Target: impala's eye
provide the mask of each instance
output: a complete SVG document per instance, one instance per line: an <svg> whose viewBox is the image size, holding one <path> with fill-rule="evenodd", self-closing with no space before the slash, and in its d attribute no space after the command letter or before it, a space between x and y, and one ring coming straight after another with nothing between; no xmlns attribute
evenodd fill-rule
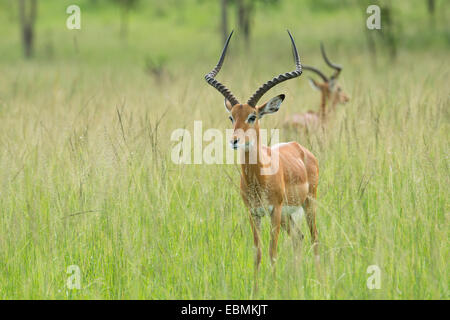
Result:
<svg viewBox="0 0 450 320"><path fill-rule="evenodd" d="M247 120L248 123L252 123L256 120L256 116L255 115L251 115Z"/></svg>
<svg viewBox="0 0 450 320"><path fill-rule="evenodd" d="M229 116L230 121L233 123L234 121L232 117L233 116Z"/></svg>

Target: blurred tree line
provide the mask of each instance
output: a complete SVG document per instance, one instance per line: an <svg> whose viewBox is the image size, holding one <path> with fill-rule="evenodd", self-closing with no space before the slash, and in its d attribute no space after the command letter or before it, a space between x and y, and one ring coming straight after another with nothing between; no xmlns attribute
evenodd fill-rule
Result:
<svg viewBox="0 0 450 320"><path fill-rule="evenodd" d="M365 8L372 4L375 4L379 6L381 11L381 29L370 30L366 28L366 38L369 52L372 57L373 63L375 66L377 63L377 55L379 47L386 48L391 59L391 60L395 60L397 56L399 39L402 33L401 25L397 18L401 14L395 9L395 4L390 0L379 0L375 1L371 0L361 1L356 0L361 7L361 11L365 14L363 18L367 20L367 16L365 13ZM429 14L430 26L433 27L435 22L435 16L436 0L425 0L424 4Z"/></svg>
<svg viewBox="0 0 450 320"><path fill-rule="evenodd" d="M35 27L38 5L38 0L17 0L18 7L19 19L24 56L27 58L31 58L33 54L34 49ZM111 2L120 7L121 12L120 21L120 35L125 39L128 33L129 16L131 9L135 8L139 1L140 0L108 0ZM99 0L90 0L95 4Z"/></svg>
<svg viewBox="0 0 450 320"><path fill-rule="evenodd" d="M381 9L382 28L373 32L366 32L367 45L375 61L379 47L388 49L390 57L396 59L398 44L402 31L400 22L401 13L396 7L396 2L388 0L295 0L304 2L306 7L313 11L321 10L326 11L348 7L359 7L364 19L367 19L366 6L373 4L379 5ZM242 38L248 48L251 44L252 27L255 23L254 18L257 11L276 6L286 0L216 0L221 15L212 19L218 21L222 45L231 30L230 25L231 17L236 23L236 27L243 36ZM36 33L35 28L38 12L38 4L43 0L9 0L0 5L14 12L18 12L17 16L19 21L21 40L24 55L27 59L33 56ZM85 0L85 4L100 7L108 5L115 6L120 10L119 26L121 39L127 39L131 11L144 5L154 7L157 12L159 0L144 1L136 0ZM445 5L444 0L421 0L423 7L428 13L431 28L434 24L439 9L444 10ZM189 3L195 4L194 0L164 0L170 3L170 8L176 11L184 10L184 4ZM195 0L198 2L204 2L212 0Z"/></svg>

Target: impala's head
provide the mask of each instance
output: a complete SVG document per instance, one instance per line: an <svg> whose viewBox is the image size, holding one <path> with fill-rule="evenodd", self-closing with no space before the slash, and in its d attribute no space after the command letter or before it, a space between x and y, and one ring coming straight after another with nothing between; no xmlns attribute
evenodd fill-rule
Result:
<svg viewBox="0 0 450 320"><path fill-rule="evenodd" d="M246 149L253 144L258 137L259 129L259 119L268 114L274 113L278 111L285 97L284 93L273 98L261 105L256 105L262 96L274 86L284 81L300 76L302 72L302 69L299 57L293 37L288 30L289 36L291 40L296 68L294 71L281 74L269 81L263 84L248 100L246 104L241 104L234 96L229 89L215 79L222 66L226 54L227 48L233 32L229 36L224 47L218 63L212 71L205 76L206 81L220 92L225 98L225 107L229 114L229 118L232 123L234 130L230 143L233 149L244 148Z"/></svg>
<svg viewBox="0 0 450 320"><path fill-rule="evenodd" d="M309 78L310 83L313 88L320 91L327 99L329 101L334 105L340 103L338 104L343 104L347 103L350 99L348 95L343 91L341 86L336 82L331 80L328 82L318 82L311 78Z"/></svg>
<svg viewBox="0 0 450 320"><path fill-rule="evenodd" d="M259 132L259 120L265 115L277 112L286 95L282 94L273 98L267 102L259 106L253 107L247 103L248 104L235 104L234 106L227 100L225 100L225 105L226 109L229 113L229 118L233 126L234 131L230 141L230 144L233 149L243 148L247 149L254 144Z"/></svg>
<svg viewBox="0 0 450 320"><path fill-rule="evenodd" d="M321 82L315 80L311 78L309 79L312 87L317 90L321 91L322 95L327 98L328 101L331 101L332 105L339 103L344 104L350 100L349 96L343 91L337 80L342 70L342 66L335 64L330 61L326 55L325 50L323 44L321 44L321 50L323 58L327 64L336 71L329 77L328 77L318 69L314 67L308 66L303 66L303 69L311 71L317 74L323 81Z"/></svg>

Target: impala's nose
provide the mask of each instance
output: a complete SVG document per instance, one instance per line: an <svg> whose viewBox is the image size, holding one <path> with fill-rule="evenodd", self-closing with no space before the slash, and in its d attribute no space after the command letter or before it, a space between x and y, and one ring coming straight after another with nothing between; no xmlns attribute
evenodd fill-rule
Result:
<svg viewBox="0 0 450 320"><path fill-rule="evenodd" d="M233 149L237 149L238 147L239 138L235 138L237 137L233 138L230 140L230 144Z"/></svg>

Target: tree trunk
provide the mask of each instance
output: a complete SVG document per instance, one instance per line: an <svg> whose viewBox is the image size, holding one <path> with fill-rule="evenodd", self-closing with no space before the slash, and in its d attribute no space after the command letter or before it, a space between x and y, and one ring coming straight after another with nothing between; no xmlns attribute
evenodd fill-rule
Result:
<svg viewBox="0 0 450 320"><path fill-rule="evenodd" d="M433 28L435 25L435 0L427 0L428 13L429 13L430 26Z"/></svg>
<svg viewBox="0 0 450 320"><path fill-rule="evenodd" d="M428 11L431 16L433 16L435 12L435 0L427 0L428 6Z"/></svg>
<svg viewBox="0 0 450 320"><path fill-rule="evenodd" d="M365 28L365 34L367 42L367 47L371 60L372 60L371 64L375 69L377 65L377 51L375 39L376 33L379 30L371 30L367 28ZM360 11L362 14L363 23L365 24L367 19L366 10L366 3L361 1L362 2L359 2Z"/></svg>
<svg viewBox="0 0 450 320"><path fill-rule="evenodd" d="M377 64L377 54L376 45L374 37L374 32L377 32L374 30L367 30L365 31L368 47L369 53L372 59L372 63L375 68Z"/></svg>
<svg viewBox="0 0 450 320"><path fill-rule="evenodd" d="M250 39L251 29L250 25L251 17L253 9L253 5L251 1L247 0L238 0L237 3L237 8L238 24L243 33L245 42L248 47L250 44Z"/></svg>
<svg viewBox="0 0 450 320"><path fill-rule="evenodd" d="M32 57L34 49L34 28L36 16L37 8L37 0L19 0L19 12L22 40L23 48L25 57L28 58ZM29 6L26 6L28 2ZM27 8L29 9L27 13Z"/></svg>
<svg viewBox="0 0 450 320"><path fill-rule="evenodd" d="M34 35L32 26L29 24L25 24L22 28L22 38L24 53L25 57L28 58L32 57L33 53Z"/></svg>
<svg viewBox="0 0 450 320"><path fill-rule="evenodd" d="M223 42L224 44L227 39L228 33L228 24L227 5L227 0L220 0L221 2L221 28L223 38Z"/></svg>
<svg viewBox="0 0 450 320"><path fill-rule="evenodd" d="M392 11L390 5L387 5L381 8L381 9L383 13L384 21L384 26L382 29L382 35L386 44L388 47L391 59L393 60L396 58L397 54L397 38L394 29L394 24L392 15Z"/></svg>
<svg viewBox="0 0 450 320"><path fill-rule="evenodd" d="M244 0L237 0L236 3L237 15L237 19L238 25L240 28L243 24L244 16L245 15L244 11L245 9L243 4Z"/></svg>

